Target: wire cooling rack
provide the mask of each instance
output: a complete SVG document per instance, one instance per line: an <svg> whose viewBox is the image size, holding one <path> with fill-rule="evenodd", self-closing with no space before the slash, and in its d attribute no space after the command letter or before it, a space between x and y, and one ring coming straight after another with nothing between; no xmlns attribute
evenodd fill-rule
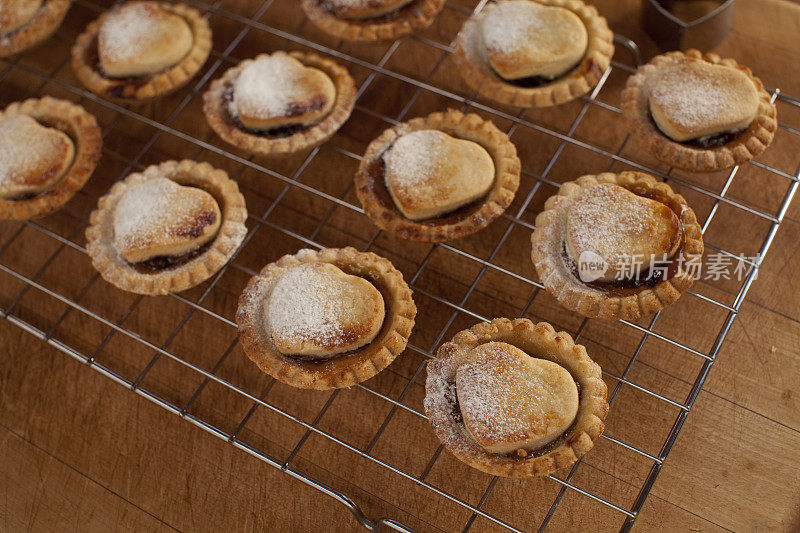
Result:
<svg viewBox="0 0 800 533"><path fill-rule="evenodd" d="M589 527L631 529L684 423L796 191L800 167L779 154L800 142L799 127L781 123L774 145L759 160L723 173L699 177L662 167L628 144L615 102L622 82L639 60L636 44L618 35L616 59L591 95L553 110L500 109L465 91L451 64L452 40L462 22L487 1L450 0L432 29L404 40L381 45L348 45L325 36L308 23L293 0L186 2L203 11L211 22L216 44L211 59L190 86L158 103L139 108L123 108L84 91L70 71L68 49L79 31L112 3L77 0L52 46L0 62L0 104L47 93L79 102L99 117L105 143L103 160L88 186L61 212L41 220L0 224L0 312L7 320L180 417L342 503L366 529L506 529L514 531ZM442 451L422 412L425 363L441 342L458 330L494 316L525 316L550 322L574 336L603 365L611 405L606 432L594 450L566 471L544 479L519 481L495 478L476 472ZM640 322L586 320L558 307L538 282L529 259L529 238L535 216L560 183L584 173L634 168L667 180L693 204L703 226L707 251L736 266L740 277L702 279L675 305ZM413 289L420 312L410 346L387 371L353 389L322 392L293 390L263 375L240 353L233 319L237 297L247 279L268 262L302 247L346 246L373 251L392 259ZM355 199L351 180L367 142L383 129L408 118L448 107L474 111L504 127L519 149L523 164L522 187L505 216L471 238L437 245L400 241L374 228ZM91 268L82 237L92 208L114 181L161 159L186 158L208 160L237 178L250 208L249 233L234 259L210 281L186 293L153 299L127 294L107 285ZM350 69L359 84L357 107L349 123L329 143L298 158L281 161L257 160L215 139L202 118L200 98L209 81L243 58L281 48L305 49L332 56ZM771 90L781 116L796 116L800 101Z"/></svg>

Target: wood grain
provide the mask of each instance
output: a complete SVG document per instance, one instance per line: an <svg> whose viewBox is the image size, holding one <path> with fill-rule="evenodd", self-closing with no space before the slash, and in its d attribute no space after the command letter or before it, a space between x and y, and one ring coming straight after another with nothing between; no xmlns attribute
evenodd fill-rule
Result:
<svg viewBox="0 0 800 533"><path fill-rule="evenodd" d="M370 517L391 517L421 531L459 530L471 521L471 512L315 433L306 438L302 421L370 455L476 506L492 480L442 452L425 420L400 408L373 444L372 440L393 405L362 388L322 394L273 384L240 353L234 329L172 297L141 298L116 290L97 278L86 256L32 227L0 222L0 263L133 333L265 401L284 414L268 409L216 382L205 383L200 374L49 296L0 271L0 307L14 303L13 314L132 381L144 373L142 388L231 434L250 413L237 437L281 462L301 443L291 465L350 495ZM5 457L0 486L0 529L257 530L357 529L357 523L342 505L157 407L4 321L0 323L0 440ZM704 388L637 522L637 530L797 530L800 526L797 393L800 312L795 261L800 203L794 201ZM476 319L441 302L466 300L463 307L485 317L522 315L549 322L579 337L607 373L611 391L629 366L628 381L682 403L704 361L679 347L616 322L584 321L518 277L537 279L527 256L529 229L516 225L495 251L510 222L503 219L449 249L405 242L380 233L370 246L415 280L415 299L420 310L412 344L426 350ZM86 189L61 211L36 223L81 247L84 243L82 220L148 141L155 140L139 159L140 166L182 156L204 160L225 169L240 182L251 214L270 214L237 259L200 304L231 321L238 295L253 270L304 245L293 233L329 246L369 246L375 228L359 214L219 155L92 101L81 101L108 130L102 162ZM403 119L463 103L379 73L370 81L350 122L304 167L304 156L257 163L345 201L358 204L350 185L359 153L388 124L372 112ZM800 95L795 69L800 53L790 44L796 35L800 6L779 0L740 1L733 34L718 50L752 66L767 84ZM537 528L557 497L561 500L548 526L551 531L618 530L625 516L551 480L499 480L481 509L521 529ZM532 192L532 202L519 218L530 224L557 183L600 169L626 167L580 146L566 145L544 181L538 179L560 146L556 138L524 125L512 133L527 173L510 213ZM17 67L0 60L0 106L38 92L76 100L76 94L25 69L44 71L66 84L78 84L65 59L73 38L96 14L89 3L76 3L52 44L23 55ZM603 439L574 472L572 483L620 506L630 507L653 462ZM680 410L634 387L621 384L607 421L607 434L656 455ZM653 331L705 354L711 349L728 311L695 296L687 296L660 316ZM450 57L423 41L407 38L392 55L386 67L468 97ZM723 202L705 236L708 244L754 254L771 228L765 221ZM341 45L304 22L294 0L275 0L261 20L374 64L388 51L388 45ZM417 372L425 357L409 349L390 368L366 384L370 389L420 412L424 392ZM741 168L726 196L768 214L777 212L791 182L751 166ZM575 132L577 138L667 171L629 142L616 114L593 105ZM596 4L615 30L638 41L646 58L658 49L638 28L638 1L598 0ZM728 174L696 175L677 173L673 186L686 196L702 221L712 211L714 198L691 187L719 193ZM170 124L176 129L228 150L200 118L201 99L195 94ZM522 117L545 128L564 133L581 112L581 101L551 109L529 110ZM255 28L244 37L221 68L261 51L287 47L280 36ZM800 139L782 132L762 161L790 174L796 171ZM424 38L447 44L466 16L449 6ZM212 13L216 53L221 54L238 36L242 24ZM741 283L723 280L696 284L700 295L731 305ZM137 110L152 120L166 121L188 93L189 89ZM615 106L626 75L615 70L597 99ZM247 17L254 14L262 2L226 0L220 8ZM487 269L461 254L490 258L506 271ZM369 78L368 68L348 64L359 85ZM501 530L489 520L478 516L474 531ZM199 300L208 283L182 294L192 303ZM800 126L800 115L784 106L786 123ZM493 116L499 128L510 129L510 121ZM472 7L475 0L457 0L452 3Z"/></svg>

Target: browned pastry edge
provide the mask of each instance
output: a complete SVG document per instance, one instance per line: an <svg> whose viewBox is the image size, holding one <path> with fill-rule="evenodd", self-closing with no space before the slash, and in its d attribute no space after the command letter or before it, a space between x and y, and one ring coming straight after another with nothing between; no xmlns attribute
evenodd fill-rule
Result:
<svg viewBox="0 0 800 533"><path fill-rule="evenodd" d="M445 343L437 350L435 358L427 363L428 377L426 383L425 411L436 435L445 447L459 459L472 467L493 475L521 478L548 475L559 469L570 466L591 449L604 430L604 421L608 413L607 386L603 380L600 366L591 359L582 345L577 345L568 333L555 331L551 324L544 322L536 324L527 319L496 318L490 322L484 322L457 333L450 342ZM487 452L472 439L460 420L455 416L452 393L446 394L444 388L451 388L459 358L477 346L494 341L514 345L532 356L555 362L567 370L580 386L580 402L575 421L566 434L543 449L547 452L526 458Z"/></svg>
<svg viewBox="0 0 800 533"><path fill-rule="evenodd" d="M417 118L388 129L370 143L362 159L355 181L357 195L366 213L378 227L405 239L428 242L438 242L461 238L474 233L485 227L502 214L512 202L518 188L521 165L515 147L508 137L491 122L475 114L465 114L459 111L449 110ZM373 179L369 171L370 163L380 158L385 150L399 137L405 134L426 129L440 130L452 136L476 142L489 153L495 165L495 180L492 188L481 202L480 207L469 216L456 222L439 224L415 222L404 217L393 204L391 209L383 205L376 195L371 184Z"/></svg>
<svg viewBox="0 0 800 533"><path fill-rule="evenodd" d="M286 255L264 267L259 274L251 278L240 297L236 318L243 350L259 369L282 382L297 388L323 390L348 387L373 377L389 365L405 348L414 324L416 309L411 292L402 275L388 260L373 253L359 251L351 247L341 249L303 250L293 255ZM309 262L325 262L333 264L346 273L363 277L375 285L382 293L386 310L384 323L378 336L366 346L325 361L305 361L279 353L269 339L270 333L261 321L261 308L271 285L288 269Z"/></svg>
<svg viewBox="0 0 800 533"><path fill-rule="evenodd" d="M46 0L44 4L34 17L22 27L5 35L0 35L0 58L14 55L48 39L60 26L71 4L70 0Z"/></svg>
<svg viewBox="0 0 800 533"><path fill-rule="evenodd" d="M78 37L71 51L73 69L80 80L89 90L109 100L121 103L134 103L145 102L166 95L183 87L201 68L209 56L212 45L211 30L207 20L201 16L200 12L181 3L158 2L159 8L184 18L190 27L193 37L193 44L191 49L181 61L167 70L147 77L131 79L117 79L108 77L100 71L95 61L91 59L92 48L96 49L99 30L109 11L105 12L97 19L89 24L85 30Z"/></svg>
<svg viewBox="0 0 800 533"><path fill-rule="evenodd" d="M442 9L446 0L415 0L410 4L400 9L401 14L393 18L379 17L374 22L368 19L357 21L341 19L323 5L326 0L302 0L302 7L308 18L319 28L329 34L345 40L352 41L372 42L393 40L429 26Z"/></svg>
<svg viewBox="0 0 800 533"><path fill-rule="evenodd" d="M0 120L9 116L23 114L28 115L47 126L56 128L67 134L75 145L75 153L73 161L67 173L49 190L25 200L0 200L0 219L23 220L46 215L62 207L83 187L92 174L101 156L102 142L101 131L94 116L86 112L84 108L71 102L46 96L41 99L31 99L13 103L0 113Z"/></svg>
<svg viewBox="0 0 800 533"><path fill-rule="evenodd" d="M763 152L772 141L777 128L776 109L759 78L753 75L750 69L729 58L724 59L713 53L704 54L693 49L686 52L674 51L654 57L650 62L638 68L637 72L629 77L621 97L621 107L623 116L633 137L654 157L673 167L698 172L710 172L726 169L750 160ZM711 148L696 147L674 141L662 133L653 122L650 116L648 96L645 87L647 77L662 67L685 57L696 59L701 59L713 64L724 65L738 70L746 74L755 85L759 94L759 103L758 114L749 127L727 144Z"/></svg>
<svg viewBox="0 0 800 533"><path fill-rule="evenodd" d="M483 97L503 104L521 107L548 107L571 101L587 93L598 84L609 65L614 52L613 33L609 28L605 18L599 15L595 6L589 6L578 0L535 0L540 4L563 7L572 11L580 17L586 27L588 35L588 43L585 55L577 66L560 77L542 86L529 88L519 86L508 82L495 73L488 61L485 50L477 49L475 41L476 36L481 36L477 44L482 44L481 24L486 15L483 11L468 19L457 36L456 47L453 57L464 81Z"/></svg>
<svg viewBox="0 0 800 533"><path fill-rule="evenodd" d="M123 290L139 294L160 295L182 291L200 284L221 269L232 256L243 240L247 231L245 224L247 213L244 200L235 181L229 178L225 171L213 168L209 163L184 160L182 161L167 161L148 167L141 172L133 173L115 184L98 202L97 208L92 212L89 226L86 231L87 249L94 267L106 281ZM126 261L114 244L114 214L117 204L124 193L131 187L157 177L165 177L183 185L195 186L211 194L219 204L222 215L222 222L217 235L207 250L182 265L153 272L141 272Z"/></svg>
<svg viewBox="0 0 800 533"><path fill-rule="evenodd" d="M244 67L267 53L242 62L227 71L219 78L212 83L204 95L203 111L209 124L220 137L228 143L248 152L268 156L284 156L312 148L326 142L347 121L354 107L356 91L354 82L346 68L329 59L310 53L292 51L287 54L305 65L319 69L331 78L336 88L336 100L330 113L320 122L302 129L291 135L284 137L272 137L247 131L230 116L224 96L227 89ZM286 54L280 50L274 54Z"/></svg>
<svg viewBox="0 0 800 533"><path fill-rule="evenodd" d="M671 200L685 207L679 215L685 237L683 252L685 264L700 263L704 249L702 231L695 214L682 196L676 193L666 184L645 173L627 171L620 173L603 173L596 175L586 175L562 185L557 194L548 198L542 211L535 220L536 228L531 237L532 247L531 257L541 282L545 288L562 306L588 317L633 320L660 310L673 303L692 286L694 279L682 262L672 277L651 287L645 286L635 293L627 296L612 296L601 290L590 287L579 280L565 266L562 258L563 228L566 212L574 197L585 188L604 183L616 184L630 190L649 192L658 191Z"/></svg>

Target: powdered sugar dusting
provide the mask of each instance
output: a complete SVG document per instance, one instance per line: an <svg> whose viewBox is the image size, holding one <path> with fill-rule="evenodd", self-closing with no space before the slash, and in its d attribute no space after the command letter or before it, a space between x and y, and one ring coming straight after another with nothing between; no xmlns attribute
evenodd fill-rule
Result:
<svg viewBox="0 0 800 533"><path fill-rule="evenodd" d="M373 295L378 291L352 282L337 266L326 263L305 263L288 270L279 278L266 302L266 313L274 342L281 345L292 345L300 343L309 343L322 348L330 348L357 343L362 339L375 337L374 322L380 327L383 318L382 311L383 301L374 302ZM380 303L380 309L376 309L375 303Z"/></svg>
<svg viewBox="0 0 800 533"><path fill-rule="evenodd" d="M554 392L542 386L540 377L517 357L508 352L504 343L485 344L483 356L459 367L456 376L457 390L460 407L465 423L478 442L503 442L524 440L532 435L543 434L548 430L548 409L555 401Z"/></svg>
<svg viewBox="0 0 800 533"><path fill-rule="evenodd" d="M284 54L275 54L267 56L262 56L245 66L234 83L234 97L231 110L234 114L243 113L263 119L275 118L290 115L291 106L306 97L308 91L303 82L305 66L296 59Z"/></svg>
<svg viewBox="0 0 800 533"><path fill-rule="evenodd" d="M678 228L674 224L674 218L667 206L658 202L637 196L618 185L610 184L599 184L585 190L582 195L571 207L568 214L567 238L574 248L571 252L578 255L585 250L590 250L602 256L615 269L632 256L643 254L648 255L659 255L668 253Z"/></svg>
<svg viewBox="0 0 800 533"><path fill-rule="evenodd" d="M124 5L109 13L105 19L99 31L99 41L104 55L117 60L135 56L144 44L158 38L159 32L158 26L151 21L152 13L155 8L150 4L142 2L133 2Z"/></svg>
<svg viewBox="0 0 800 533"><path fill-rule="evenodd" d="M483 33L486 46L500 51L511 52L524 46L529 40L546 31L546 27L541 18L537 16L539 6L526 0L516 1L510 1L500 2L493 6L486 18L483 25Z"/></svg>
<svg viewBox="0 0 800 533"><path fill-rule="evenodd" d="M202 197L192 194L186 194L180 185L165 177L156 177L134 186L125 192L116 205L114 219L115 239L119 247L130 248L145 246L155 241L164 239L166 235L180 234L182 229L195 223L199 210L204 208L204 202Z"/></svg>
<svg viewBox="0 0 800 533"><path fill-rule="evenodd" d="M51 179L61 177L57 169L68 163L65 159L70 141L62 133L55 134L45 129L32 118L26 115L15 115L0 121L0 194L28 185L47 185L41 181L49 174Z"/></svg>
<svg viewBox="0 0 800 533"><path fill-rule="evenodd" d="M510 54L522 49L530 48L544 54L562 54L576 38L576 31L580 32L581 28L576 26L579 22L572 16L563 8L546 6L526 0L511 0L498 3L491 7L482 26L485 46L499 52Z"/></svg>
<svg viewBox="0 0 800 533"><path fill-rule="evenodd" d="M28 24L41 8L44 0L3 0L0 4L0 34L7 32L13 32Z"/></svg>
<svg viewBox="0 0 800 533"><path fill-rule="evenodd" d="M394 188L403 188L414 187L418 194L425 195L433 193L435 191L425 191L426 187L432 187L436 181L437 171L441 168L449 139L448 135L438 130L421 130L403 135L397 139L391 149L384 155L387 168L387 173L393 176L392 184Z"/></svg>
<svg viewBox="0 0 800 533"><path fill-rule="evenodd" d="M668 116L670 121L687 130L701 130L711 124L727 121L735 122L752 117L757 106L757 100L754 87L744 74L725 67L714 67L695 61L688 60L664 67L648 78L647 85L650 97ZM740 114L743 116L730 119L722 118Z"/></svg>

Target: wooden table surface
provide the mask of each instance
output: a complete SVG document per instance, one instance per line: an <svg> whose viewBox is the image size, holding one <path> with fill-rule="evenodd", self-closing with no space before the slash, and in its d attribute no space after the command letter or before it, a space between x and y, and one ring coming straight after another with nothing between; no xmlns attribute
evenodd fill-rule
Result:
<svg viewBox="0 0 800 533"><path fill-rule="evenodd" d="M9 322L0 319L0 530L87 530L358 529L357 523L344 506L201 430L95 372ZM635 525L638 530L751 531L800 529L800 349L800 200L794 200L678 439ZM0 263L60 293L174 351L259 395L270 381L249 364L237 346L220 359L236 334L190 312L192 335L167 338L189 307L169 297L138 300L96 280L85 294L77 294L94 275L86 256L67 246L48 264L58 242L29 227L2 221L0 245L17 235L0 256ZM388 516L423 531L462 529L470 513L434 498L429 491L400 482L321 438L310 437L293 464L353 496L371 517ZM739 0L733 34L716 50L752 67L767 85L800 97L800 5L780 0ZM38 224L82 246L85 242L79 222L155 131L143 122L117 117L105 106L83 102L109 128L103 161L84 192L63 210ZM26 67L43 70L68 83L78 84L65 61L68 44L95 13L89 3L77 2L51 44L26 54L16 68L0 60L0 106L38 92L78 100L57 83L44 83ZM53 335L129 377L136 377L154 353L120 334L102 344L111 329L72 311ZM559 307L543 293L533 293L534 305L524 306L531 289L487 274L466 307L485 316L525 313L576 334L582 321ZM649 467L603 440L576 473L575 482L608 499L630 505ZM629 379L683 402L703 360L649 339ZM676 415L624 387L609 416L608 432L655 454ZM498 483L483 509L523 529L537 527L561 487L551 480L502 481ZM227 273L203 304L230 319L249 271L300 247L300 242L262 228L237 260L244 268ZM370 108L395 117L410 96L407 88L379 76L360 101L361 108L331 144L358 153L386 125L363 111ZM319 426L360 448L364 448L389 408L355 388L339 394ZM437 443L425 422L400 413L373 452L406 470L421 470ZM707 353L719 330L720 318L687 295L660 318L658 331ZM605 369L620 375L640 338L620 324L590 321L580 338ZM617 530L625 516L568 489L550 523L550 530ZM455 255L438 254L418 282L419 287L457 302L478 271ZM354 202L347 185L357 162L325 147L299 180ZM426 480L475 504L490 480L442 453ZM261 408L248 423L246 437L283 459L304 432ZM764 229L736 210L721 207L705 237L718 246L761 246ZM747 166L737 175L728 197L768 212L788 187L788 182L765 178ZM272 219L307 237L330 206L293 189L271 214ZM226 169L244 185L250 213L263 213L284 185L208 152L198 156ZM181 406L199 382L167 358L160 359L142 385ZM253 404L221 393L211 384L190 410L230 431ZM614 30L637 41L647 59L656 49L638 27L638 1L596 1ZM367 246L374 230L360 218L337 212L315 239L327 245ZM33 289L16 304L12 313L46 332L65 311L66 305ZM624 134L617 120L592 107L576 136L616 150ZM275 385L269 400L310 422L331 394L303 392ZM390 257L408 278L429 249L380 235L373 249ZM407 351L392 367L369 384L395 399L423 358ZM417 294L420 316L413 342L429 348L450 311ZM521 129L514 137L528 171L539 173L556 145ZM793 173L800 158L800 137L783 135L760 160ZM558 182L609 166L609 160L565 153L551 175ZM515 233L496 262L535 280L525 249L526 232ZM177 136L163 135L140 159L141 165L197 153ZM419 65L432 59L411 39L393 57L388 68L415 76ZM207 130L196 97L172 125L224 148ZM281 28L295 28L302 19L293 0L277 1L263 17ZM580 107L578 103L554 110L533 111L525 117L564 131ZM251 32L230 57L240 58L285 45L279 38ZM425 37L447 43L462 22L450 8ZM221 53L242 26L212 14L216 51ZM500 222L458 245L481 255L504 229ZM0 271L0 308L6 309L25 285L19 279ZM144 109L143 114L163 122L188 90ZM699 283L698 293L728 302L737 288L721 283ZM431 81L463 94L453 67L445 62ZM411 117L454 103L423 94L409 111ZM220 8L250 17L261 2L223 1ZM615 104L625 75L617 71L599 98ZM686 182L717 190L725 176L684 176ZM343 51L377 61L386 48L345 46ZM291 175L304 159L292 158L269 167ZM800 114L783 105L780 120L800 129ZM536 195L526 220L532 221L553 186ZM416 382L406 400L419 410L422 389ZM302 35L329 45L334 43L307 25ZM702 220L712 205L698 196L694 207ZM488 521L477 519L472 530L494 530ZM449 331L475 321L461 314ZM623 153L644 162L648 158L632 147ZM359 84L368 73L352 68ZM203 288L185 294L195 302Z"/></svg>

